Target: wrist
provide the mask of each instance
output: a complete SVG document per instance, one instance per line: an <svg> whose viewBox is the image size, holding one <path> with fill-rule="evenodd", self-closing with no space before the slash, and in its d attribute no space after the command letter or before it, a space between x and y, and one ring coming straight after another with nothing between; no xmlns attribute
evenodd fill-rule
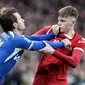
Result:
<svg viewBox="0 0 85 85"><path fill-rule="evenodd" d="M65 46L65 42L64 41L60 41L64 44L62 45Z"/></svg>
<svg viewBox="0 0 85 85"><path fill-rule="evenodd" d="M53 32L52 32L55 37L57 35Z"/></svg>

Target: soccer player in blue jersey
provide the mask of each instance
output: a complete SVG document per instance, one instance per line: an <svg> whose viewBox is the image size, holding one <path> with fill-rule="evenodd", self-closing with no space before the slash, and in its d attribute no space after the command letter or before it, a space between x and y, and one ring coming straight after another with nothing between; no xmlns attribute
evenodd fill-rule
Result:
<svg viewBox="0 0 85 85"><path fill-rule="evenodd" d="M5 75L9 72L20 58L22 54L24 49L29 50L39 50L43 48L44 46L45 48L45 44L40 40L49 40L54 37L55 37L54 33L50 33L45 35L37 36L28 36L22 35L22 33L25 28L24 18L23 20L22 18L18 12L15 8L1 8L0 11L0 23L2 27L4 32L0 35L0 85L2 85L3 84ZM48 41L46 42L54 48L62 47L68 45L70 45L71 44L69 40L67 39L62 40L64 41L58 42L52 42Z"/></svg>

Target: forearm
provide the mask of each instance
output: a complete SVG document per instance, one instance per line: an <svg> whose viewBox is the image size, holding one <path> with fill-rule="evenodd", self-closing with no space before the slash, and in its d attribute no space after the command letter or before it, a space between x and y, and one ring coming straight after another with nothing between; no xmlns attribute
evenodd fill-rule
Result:
<svg viewBox="0 0 85 85"><path fill-rule="evenodd" d="M68 56L56 50L55 50L53 54L54 56L64 62L73 67L75 67L79 64L83 54L81 51L77 50L73 51L73 52L72 56Z"/></svg>
<svg viewBox="0 0 85 85"><path fill-rule="evenodd" d="M45 43L44 45L43 41L34 41L34 45L32 46L31 50L39 50L45 47ZM53 42L47 41L48 44L55 49L56 48L63 47L64 46L64 42Z"/></svg>
<svg viewBox="0 0 85 85"><path fill-rule="evenodd" d="M50 40L55 37L55 35L52 31L52 33L42 35L34 36L24 36L27 38L31 40L41 41L42 40Z"/></svg>
<svg viewBox="0 0 85 85"><path fill-rule="evenodd" d="M39 50L45 47L46 46L43 41L33 41L23 36L22 38L22 36L20 37L16 39L15 39L14 43L16 47L16 48L20 48L30 50ZM62 47L64 46L64 42L53 42L47 41L47 43L55 49L55 48ZM17 41L18 41L18 42L17 43Z"/></svg>

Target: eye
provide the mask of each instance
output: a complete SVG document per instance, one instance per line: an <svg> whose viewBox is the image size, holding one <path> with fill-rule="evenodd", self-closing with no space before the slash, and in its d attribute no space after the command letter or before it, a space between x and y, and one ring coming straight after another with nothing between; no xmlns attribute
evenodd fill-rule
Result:
<svg viewBox="0 0 85 85"><path fill-rule="evenodd" d="M64 20L59 20L62 22L67 22Z"/></svg>

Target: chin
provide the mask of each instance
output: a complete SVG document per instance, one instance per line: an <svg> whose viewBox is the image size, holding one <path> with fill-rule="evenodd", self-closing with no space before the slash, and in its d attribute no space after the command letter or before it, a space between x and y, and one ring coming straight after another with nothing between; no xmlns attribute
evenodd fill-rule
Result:
<svg viewBox="0 0 85 85"><path fill-rule="evenodd" d="M26 29L24 28L20 28L22 29L17 29L22 31Z"/></svg>
<svg viewBox="0 0 85 85"><path fill-rule="evenodd" d="M24 27L21 29L25 30L27 28Z"/></svg>
<svg viewBox="0 0 85 85"><path fill-rule="evenodd" d="M26 28L23 28L24 31Z"/></svg>

